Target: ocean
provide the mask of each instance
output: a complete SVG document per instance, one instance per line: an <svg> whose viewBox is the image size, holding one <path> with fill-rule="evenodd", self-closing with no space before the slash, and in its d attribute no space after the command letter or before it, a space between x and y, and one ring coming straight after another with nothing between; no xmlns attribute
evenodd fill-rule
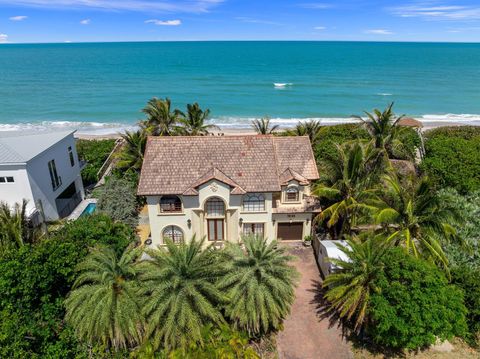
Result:
<svg viewBox="0 0 480 359"><path fill-rule="evenodd" d="M348 121L350 115L381 108L394 100L396 112L418 118L425 122L454 122L480 125L480 44L439 43L296 42L140 42L129 43L4 44L0 45L0 130L77 128L84 133L107 133L130 128L143 116L140 110L151 97L169 97L177 108L184 109L187 103L198 102L202 107L211 109L212 122L224 127L248 128L251 119L267 116L283 126L293 125L299 120L316 118L327 124Z"/></svg>

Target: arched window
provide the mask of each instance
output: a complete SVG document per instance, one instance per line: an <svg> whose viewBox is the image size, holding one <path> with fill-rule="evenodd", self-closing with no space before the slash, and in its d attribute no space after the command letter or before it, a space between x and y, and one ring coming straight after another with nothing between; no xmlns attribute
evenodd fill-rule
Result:
<svg viewBox="0 0 480 359"><path fill-rule="evenodd" d="M265 211L265 197L261 194L248 194L244 196L243 203L243 207L244 211L253 212Z"/></svg>
<svg viewBox="0 0 480 359"><path fill-rule="evenodd" d="M225 215L225 205L223 201L219 198L211 198L207 200L206 204L206 208L207 216L210 217L224 217Z"/></svg>
<svg viewBox="0 0 480 359"><path fill-rule="evenodd" d="M288 202L298 202L299 200L299 192L297 187L288 187L286 191L285 201Z"/></svg>
<svg viewBox="0 0 480 359"><path fill-rule="evenodd" d="M179 244L183 243L184 239L183 231L177 226L172 225L164 228L162 235L163 241L170 240L175 244Z"/></svg>
<svg viewBox="0 0 480 359"><path fill-rule="evenodd" d="M160 212L163 213L170 213L181 212L182 210L182 203L179 197L177 196L162 196L160 200Z"/></svg>

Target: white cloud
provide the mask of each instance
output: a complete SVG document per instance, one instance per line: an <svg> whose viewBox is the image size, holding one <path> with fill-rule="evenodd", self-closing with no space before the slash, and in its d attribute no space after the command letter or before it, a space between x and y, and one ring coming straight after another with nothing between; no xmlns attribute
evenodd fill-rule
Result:
<svg viewBox="0 0 480 359"><path fill-rule="evenodd" d="M14 21L22 21L28 18L28 16L12 16L14 17L10 17L9 20Z"/></svg>
<svg viewBox="0 0 480 359"><path fill-rule="evenodd" d="M384 29L368 29L370 30L366 30L363 32L367 34L380 35L392 35L393 33L392 31Z"/></svg>
<svg viewBox="0 0 480 359"><path fill-rule="evenodd" d="M91 23L91 19L83 19L85 20L81 20L80 23L82 25L89 25Z"/></svg>
<svg viewBox="0 0 480 359"><path fill-rule="evenodd" d="M438 2L429 2L427 3L419 3L415 5L411 5L394 7L389 8L389 11L393 14L397 16L409 18L410 17L417 17L426 20L444 20L457 21L480 20L480 6L452 5L445 5Z"/></svg>
<svg viewBox="0 0 480 359"><path fill-rule="evenodd" d="M305 3L297 5L303 8L310 9L315 9L319 10L332 8L333 6L332 4L326 3Z"/></svg>
<svg viewBox="0 0 480 359"><path fill-rule="evenodd" d="M165 20L149 19L151 20L146 20L145 23L150 23L154 24L158 26L178 26L182 24L181 20Z"/></svg>
<svg viewBox="0 0 480 359"><path fill-rule="evenodd" d="M324 26L318 26L314 27L314 30L324 30L328 29Z"/></svg>
<svg viewBox="0 0 480 359"><path fill-rule="evenodd" d="M9 42L8 41L8 35L4 34L1 34L0 32L0 44L5 43Z"/></svg>
<svg viewBox="0 0 480 359"><path fill-rule="evenodd" d="M92 8L115 11L129 11L152 12L180 12L197 13L208 12L211 8L220 4L225 0L0 0L0 5L33 7L44 8L69 9Z"/></svg>

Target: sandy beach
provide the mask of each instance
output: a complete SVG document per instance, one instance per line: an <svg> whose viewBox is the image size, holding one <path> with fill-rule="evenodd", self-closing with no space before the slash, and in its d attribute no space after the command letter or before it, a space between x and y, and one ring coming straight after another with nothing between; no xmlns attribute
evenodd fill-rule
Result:
<svg viewBox="0 0 480 359"><path fill-rule="evenodd" d="M213 135L222 135L226 136L239 135L254 135L256 134L253 129L243 128L235 128L230 127L226 128L221 128L218 130L212 130L211 133ZM112 139L116 139L120 138L120 133L100 134L77 133L74 136L79 139L91 140ZM445 122L423 122L423 126L422 131L424 132L435 128L442 127L473 125L469 123L449 122ZM279 130L284 130L288 129L288 127L283 127ZM333 126L329 124L325 124L325 126ZM475 125L480 126L480 124L472 124Z"/></svg>

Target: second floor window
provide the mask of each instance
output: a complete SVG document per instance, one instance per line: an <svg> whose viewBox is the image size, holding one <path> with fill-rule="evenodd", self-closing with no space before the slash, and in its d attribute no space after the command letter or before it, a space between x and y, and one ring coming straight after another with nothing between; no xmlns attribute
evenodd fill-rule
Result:
<svg viewBox="0 0 480 359"><path fill-rule="evenodd" d="M160 212L163 213L170 213L181 212L182 210L182 204L180 198L177 196L163 196L160 201Z"/></svg>
<svg viewBox="0 0 480 359"><path fill-rule="evenodd" d="M55 160L52 160L48 162L48 166L50 175L51 182L53 190L55 190L59 187L61 186L61 177L59 176L58 175L56 167Z"/></svg>
<svg viewBox="0 0 480 359"><path fill-rule="evenodd" d="M285 202L298 202L299 200L299 192L297 188L295 187L288 187L285 194Z"/></svg>
<svg viewBox="0 0 480 359"><path fill-rule="evenodd" d="M72 148L70 145L68 148L68 152L71 166L73 167L75 165L74 156L72 149Z"/></svg>
<svg viewBox="0 0 480 359"><path fill-rule="evenodd" d="M249 194L244 197L243 203L243 207L244 211L252 212L256 212L265 211L265 197L261 194Z"/></svg>

